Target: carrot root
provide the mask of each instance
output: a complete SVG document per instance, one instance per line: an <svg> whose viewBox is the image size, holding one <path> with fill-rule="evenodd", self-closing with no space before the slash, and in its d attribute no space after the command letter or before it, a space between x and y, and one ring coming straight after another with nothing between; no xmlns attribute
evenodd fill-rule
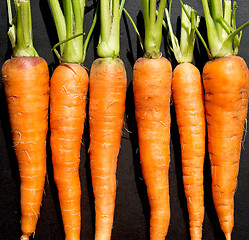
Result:
<svg viewBox="0 0 249 240"><path fill-rule="evenodd" d="M169 159L170 153L169 149L170 131L170 102L171 88L172 70L170 62L166 58L154 59L139 58L135 63L133 73L133 86L135 105L135 114L137 123L140 158L143 176L147 188L147 192L150 205L150 240L164 240L167 234L169 224L170 216L169 189L168 180Z"/></svg>
<svg viewBox="0 0 249 240"><path fill-rule="evenodd" d="M202 239L202 226L204 218L204 202L203 179L203 169L205 153L205 135L206 129L205 118L204 95L201 77L199 70L192 64L188 63L181 63L173 70L172 92L176 114L177 122L180 136L181 148L182 166L184 189L189 215L189 219L190 235L192 240Z"/></svg>
<svg viewBox="0 0 249 240"><path fill-rule="evenodd" d="M117 159L120 147L121 135L123 124L125 107L126 85L126 73L123 62L119 59L96 59L92 65L90 73L90 95L89 112L90 134L90 145L89 149L90 153L90 164L93 190L95 199L95 240L111 239L111 234L113 223L116 193L116 173Z"/></svg>
<svg viewBox="0 0 249 240"><path fill-rule="evenodd" d="M54 178L57 186L64 228L66 239L80 239L81 221L81 210L80 206L81 202L81 191L79 175L80 152L82 135L84 130L85 112L86 96L88 89L88 76L86 70L80 64L74 64L68 63L66 64L62 64L56 68L51 79L51 110L50 115L51 137L52 160L54 169Z"/></svg>
<svg viewBox="0 0 249 240"><path fill-rule="evenodd" d="M21 184L20 188L21 220L21 229L23 233L23 239L35 232L37 222L39 215L42 198L46 172L46 142L48 122L49 83L49 75L47 63L41 57L16 57L5 62L2 69L2 80L4 85L7 101L13 142L14 148L18 163Z"/></svg>
<svg viewBox="0 0 249 240"><path fill-rule="evenodd" d="M235 56L217 59L209 62L204 66L203 73L203 77L205 92L205 102L208 132L208 142L209 156L211 164L212 186L212 191L213 199L219 220L221 228L227 238L229 239L234 225L234 196L237 184L237 179L239 171L239 165L241 149L241 143L244 130L245 121L247 114L248 100L249 72L245 62L242 58Z"/></svg>

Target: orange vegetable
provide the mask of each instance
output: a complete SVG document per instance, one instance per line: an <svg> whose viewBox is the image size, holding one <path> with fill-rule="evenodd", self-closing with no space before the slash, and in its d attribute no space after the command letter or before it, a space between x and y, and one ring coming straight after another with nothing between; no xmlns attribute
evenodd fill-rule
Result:
<svg viewBox="0 0 249 240"><path fill-rule="evenodd" d="M143 176L147 188L147 192L150 205L150 240L164 240L167 234L170 218L169 188L168 181L168 174L170 155L169 143L170 139L170 104L171 88L172 70L170 62L166 59L162 57L157 59L151 59L141 58L136 61L133 71L133 88L135 103L135 115L137 123L138 131L139 150Z"/></svg>
<svg viewBox="0 0 249 240"><path fill-rule="evenodd" d="M50 121L51 135L50 143L52 151L52 157L54 173L54 179L58 189L59 198L63 221L66 239L80 239L81 221L81 191L79 175L80 152L82 136L84 128L86 95L88 90L88 75L84 67L78 64L71 64L62 64L56 68L51 79L51 89L50 93L51 99Z"/></svg>
<svg viewBox="0 0 249 240"><path fill-rule="evenodd" d="M203 88L200 72L192 63L181 63L173 70L172 92L180 137L181 147L182 167L183 179L185 194L189 215L190 235L192 239L202 239L202 227L204 216L204 202L203 179L203 170L205 151L205 134L206 130Z"/></svg>
<svg viewBox="0 0 249 240"><path fill-rule="evenodd" d="M39 215L42 198L46 172L46 141L48 122L49 81L49 75L47 63L42 58L36 57L16 57L5 62L2 68L2 80L4 85L7 101L13 141L15 151L18 163L21 184L20 189L21 201L21 228L23 235L21 239L28 239L31 234L35 232L37 222Z"/></svg>
<svg viewBox="0 0 249 240"><path fill-rule="evenodd" d="M113 222L116 192L116 173L117 159L120 147L121 135L124 117L126 92L126 71L123 63L119 58L111 59L100 58L94 61L91 68L90 74L89 91L90 95L89 110L90 134L90 164L93 190L95 199L95 240L111 239L111 234Z"/></svg>
<svg viewBox="0 0 249 240"><path fill-rule="evenodd" d="M235 56L221 58L208 62L203 69L203 77L205 92L205 102L207 122L208 132L208 141L209 155L211 163L212 185L212 189L213 199L221 227L226 236L226 239L231 239L231 234L234 224L234 195L236 188L239 169L239 164L241 148L241 142L244 130L245 121L247 114L248 98L249 72L246 64L242 58Z"/></svg>

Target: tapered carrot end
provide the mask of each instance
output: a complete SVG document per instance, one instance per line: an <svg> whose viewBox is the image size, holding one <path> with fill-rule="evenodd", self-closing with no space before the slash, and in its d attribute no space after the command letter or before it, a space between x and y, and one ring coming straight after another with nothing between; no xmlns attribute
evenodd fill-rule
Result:
<svg viewBox="0 0 249 240"><path fill-rule="evenodd" d="M29 236L25 234L23 234L20 239L21 240L29 240Z"/></svg>
<svg viewBox="0 0 249 240"><path fill-rule="evenodd" d="M225 234L226 240L231 240L231 233L227 233Z"/></svg>

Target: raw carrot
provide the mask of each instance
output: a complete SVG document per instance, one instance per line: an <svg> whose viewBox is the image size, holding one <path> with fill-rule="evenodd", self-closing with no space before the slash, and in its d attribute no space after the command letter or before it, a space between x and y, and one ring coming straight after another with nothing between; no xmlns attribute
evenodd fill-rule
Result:
<svg viewBox="0 0 249 240"><path fill-rule="evenodd" d="M169 187L168 182L168 175L170 152L169 148L170 132L170 105L171 85L172 71L170 62L165 58L162 57L158 59L151 59L141 58L136 61L133 71L133 87L135 103L135 114L137 123L138 131L139 150L143 176L147 188L147 192L150 205L150 239L164 240L165 239L168 229L170 218Z"/></svg>
<svg viewBox="0 0 249 240"><path fill-rule="evenodd" d="M202 226L204 218L204 210L203 171L205 152L205 139L206 127L205 120L204 97L201 75L198 69L192 64L193 52L195 40L195 27L198 27L200 18L197 15L196 11L187 5L182 5L180 45L173 32L168 11L166 8L166 13L167 23L172 44L172 49L178 63L179 63L173 72L172 89L172 94L175 108L176 116L180 138L181 147L182 169L184 189L187 202L187 206L189 214L189 221L190 235L191 239L199 240L202 239ZM188 19L187 14L189 15L191 20Z"/></svg>
<svg viewBox="0 0 249 240"><path fill-rule="evenodd" d="M62 12L59 2L54 0L50 0L50 4L57 30L60 43L60 54L56 51L61 63L55 70L51 78L50 107L50 115L51 137L50 142L52 153L52 158L54 174L54 179L57 186L65 234L65 239L72 240L80 239L81 225L81 190L79 174L80 153L82 136L84 128L85 119L86 97L88 90L88 84L89 80L87 72L82 65L85 58L86 49L90 36L87 37L83 46L83 24L85 1L76 0L64 1L63 3L64 15ZM89 32L91 34L94 25Z"/></svg>
<svg viewBox="0 0 249 240"><path fill-rule="evenodd" d="M117 159L120 147L121 135L123 124L125 106L126 84L126 72L123 63L120 59L101 59L101 58L94 61L91 68L90 77L90 100L89 111L90 133L90 154L92 182L93 189L95 200L95 240L102 239L111 239L111 232L113 224L114 211L115 207L116 189L116 173Z"/></svg>
<svg viewBox="0 0 249 240"><path fill-rule="evenodd" d="M242 58L235 56L238 52L241 36L242 29L247 26L249 21L236 30L235 18L236 4L235 1L231 12L231 0L224 1L224 14L222 7L222 1L213 1L211 10L207 0L202 1L206 20L207 28L207 32L211 57L216 59L210 61L204 66L203 73L203 77L205 93L205 103L207 123L209 156L211 164L212 188L213 199L214 203L221 227L227 240L231 239L231 235L234 224L234 194L236 189L241 149L241 142L244 130L245 119L247 114L248 100L249 72L246 63Z"/></svg>
<svg viewBox="0 0 249 240"><path fill-rule="evenodd" d="M203 69L203 76L205 91L205 102L208 131L208 141L209 155L211 163L212 185L212 189L213 199L220 223L222 229L226 236L226 239L229 239L234 225L234 195L236 188L239 169L239 164L241 148L241 142L244 130L245 119L247 115L248 97L249 72L246 64L242 58L235 56L221 58L208 62Z"/></svg>
<svg viewBox="0 0 249 240"><path fill-rule="evenodd" d="M126 12L137 32L144 54L143 58L139 58L135 63L133 70L133 87L135 107L135 116L137 124L140 159L143 177L147 188L147 193L150 206L150 240L164 240L167 234L170 218L170 209L169 192L168 175L170 156L169 142L170 140L170 104L172 73L172 68L170 63L166 58L162 57L160 50L164 9L166 4L165 0L160 1L157 16L156 13L156 1L152 0L148 1L142 0L144 20L145 32L145 38L143 42L134 23L128 13Z"/></svg>
<svg viewBox="0 0 249 240"><path fill-rule="evenodd" d="M95 240L107 240L111 239L115 206L116 190L116 175L117 159L120 147L121 136L123 125L125 107L126 89L126 71L122 60L118 58L119 54L119 27L121 14L124 1L120 5L118 0L100 0L100 40L97 49L98 56L100 57L93 62L90 72L89 93L90 98L89 103L90 143L89 152L90 150L90 164L93 190L95 201Z"/></svg>
<svg viewBox="0 0 249 240"><path fill-rule="evenodd" d="M2 79L4 86L7 102L13 142L19 169L21 186L20 185L21 220L22 240L28 239L35 231L40 211L46 172L46 141L48 122L49 81L49 77L48 66L44 59L38 57L32 42L30 1L14 1L15 5L17 23L14 24L11 13L11 3L7 0L9 11L9 20L11 27L9 33L13 49L13 58L5 62L2 68Z"/></svg>
<svg viewBox="0 0 249 240"><path fill-rule="evenodd" d="M58 66L52 75L50 89L51 106L50 113L50 122L51 134L50 143L52 151L52 156L54 175L54 179L57 186L66 239L80 239L81 223L81 191L79 175L80 152L82 136L84 128L86 96L88 89L88 75L85 69L80 64L65 64Z"/></svg>

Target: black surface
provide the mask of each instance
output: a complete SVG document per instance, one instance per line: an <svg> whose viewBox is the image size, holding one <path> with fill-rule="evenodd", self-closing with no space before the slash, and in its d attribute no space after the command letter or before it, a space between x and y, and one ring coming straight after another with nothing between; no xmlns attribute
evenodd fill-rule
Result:
<svg viewBox="0 0 249 240"><path fill-rule="evenodd" d="M132 77L132 67L136 59L142 55L137 37L127 17L123 17L121 21L121 44L120 57L124 62L127 70L128 84L125 119L117 171L117 192L115 216L112 239L140 240L149 239L149 208L144 181L142 177L139 160L136 124L134 118L134 106L131 81ZM0 81L0 240L10 240L19 239L20 234L19 178L17 164L13 150L5 98L2 84ZM183 190L178 130L176 125L173 106L172 107L172 126L171 159L169 175L171 211L171 218L169 230L166 239L171 240L189 239L188 222L188 215ZM58 240L63 239L63 230L55 184L53 178L50 150L48 144L48 156L47 161L48 173L40 215L35 236L36 240ZM41 57L47 61L51 73L58 62L50 49L58 40L47 0L36 0L31 2L33 21L34 46ZM232 240L244 240L249 239L249 162L249 139L247 135L243 144L238 182L238 186L235 197L235 224L232 236ZM82 191L82 226L81 239L94 239L94 209L89 166L88 143L88 125L86 125L83 139L80 170ZM203 240L213 239L220 240L224 238L219 226L216 214L213 206L210 188L210 179L209 162L208 157L205 161L205 217L203 225ZM10 45L7 35L8 26L6 1L0 0L0 67L10 57L11 51ZM139 29L143 31L141 0L127 0L125 6L137 24ZM240 25L249 19L249 0L238 0L237 24ZM89 70L91 65L96 56L96 46L98 39L98 32L96 30L88 50L85 65ZM239 54L249 63L249 28L244 30ZM200 71L207 60L206 53L200 43L195 52L195 62ZM92 1L86 0L85 30L87 33L92 17ZM178 1L174 1L172 12L172 23L175 30L179 19L180 7ZM162 54L170 59L174 67L176 63L166 47L166 42L164 37L162 43ZM203 16L200 0L183 1L193 6ZM202 18L200 30L205 35L205 24Z"/></svg>

